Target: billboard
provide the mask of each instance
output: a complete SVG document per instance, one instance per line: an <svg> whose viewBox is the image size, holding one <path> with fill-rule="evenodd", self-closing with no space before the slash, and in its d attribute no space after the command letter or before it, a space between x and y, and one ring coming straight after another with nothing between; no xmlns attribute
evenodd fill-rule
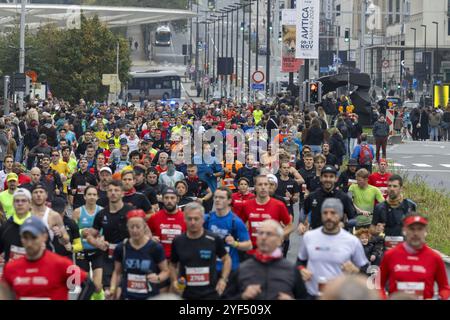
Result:
<svg viewBox="0 0 450 320"><path fill-rule="evenodd" d="M296 9L283 9L282 12L282 57L281 72L285 73L294 72L298 72L300 68L304 63L303 59L298 59L295 57L296 47Z"/></svg>
<svg viewBox="0 0 450 320"><path fill-rule="evenodd" d="M445 107L449 101L450 95L450 84L444 84L442 85L434 85L434 107L436 108L439 106Z"/></svg>
<svg viewBox="0 0 450 320"><path fill-rule="evenodd" d="M319 37L320 1L315 0L297 0L296 25L296 31L297 37L296 46L296 58L305 59L319 59Z"/></svg>

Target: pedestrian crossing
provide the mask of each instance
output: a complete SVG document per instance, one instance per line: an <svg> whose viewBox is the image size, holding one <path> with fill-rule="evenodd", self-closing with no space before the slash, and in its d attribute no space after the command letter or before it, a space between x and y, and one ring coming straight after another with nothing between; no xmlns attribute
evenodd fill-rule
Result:
<svg viewBox="0 0 450 320"><path fill-rule="evenodd" d="M437 164L433 165L424 163L413 163L409 165L402 164L400 163L394 162L390 164L392 167L402 169L407 167L414 168L424 168L422 169L438 168L442 169L445 168L450 169L450 164Z"/></svg>

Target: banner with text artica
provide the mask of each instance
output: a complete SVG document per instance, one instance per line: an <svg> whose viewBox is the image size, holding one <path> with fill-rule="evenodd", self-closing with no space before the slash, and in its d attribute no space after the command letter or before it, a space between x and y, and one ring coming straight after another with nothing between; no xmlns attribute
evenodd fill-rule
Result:
<svg viewBox="0 0 450 320"><path fill-rule="evenodd" d="M319 59L319 30L320 8L320 1L316 0L297 0L297 18L296 20L297 26L296 30L297 38L296 58L303 59Z"/></svg>

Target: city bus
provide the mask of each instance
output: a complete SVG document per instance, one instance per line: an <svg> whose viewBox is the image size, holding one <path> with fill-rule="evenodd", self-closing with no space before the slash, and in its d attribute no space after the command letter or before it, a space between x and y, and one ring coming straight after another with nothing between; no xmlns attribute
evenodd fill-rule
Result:
<svg viewBox="0 0 450 320"><path fill-rule="evenodd" d="M127 95L128 101L156 100L181 99L181 79L177 72L173 71L151 71L149 72L131 72L130 75L131 80L129 81L127 89Z"/></svg>
<svg viewBox="0 0 450 320"><path fill-rule="evenodd" d="M155 40L154 45L157 46L170 46L172 42L171 41L172 37L170 29L168 26L161 26L157 28L155 32Z"/></svg>

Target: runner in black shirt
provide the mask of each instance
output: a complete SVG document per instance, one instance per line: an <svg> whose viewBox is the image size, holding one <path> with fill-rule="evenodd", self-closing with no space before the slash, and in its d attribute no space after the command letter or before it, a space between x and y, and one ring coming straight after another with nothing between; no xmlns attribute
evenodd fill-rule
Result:
<svg viewBox="0 0 450 320"><path fill-rule="evenodd" d="M326 158L325 156L321 154L317 154L314 158L315 174L307 179L306 182L308 193L309 193L313 192L319 188L320 188L321 183L320 182L321 171L325 166L326 162Z"/></svg>
<svg viewBox="0 0 450 320"><path fill-rule="evenodd" d="M282 198L284 203L285 203L289 213L292 217L294 214L294 208L293 206L299 199L300 188L297 182L289 176L290 166L289 162L282 162L280 166L280 171L277 175L278 182L278 186L276 192L276 194Z"/></svg>
<svg viewBox="0 0 450 320"><path fill-rule="evenodd" d="M64 226L69 236L70 241L67 245L63 246L57 238L55 237L52 242L56 253L60 255L67 257L72 260L72 256L75 251L80 251L82 248L80 235L79 228L76 222L67 216L66 213L67 200L61 197L55 197L52 201L52 210L60 214L62 218Z"/></svg>
<svg viewBox="0 0 450 320"><path fill-rule="evenodd" d="M162 198L162 194L165 188L165 186L158 183L159 178L159 174L157 170L153 167L152 167L150 168L149 168L146 174L147 181L148 185L156 194L157 199L159 208L162 208L163 206Z"/></svg>
<svg viewBox="0 0 450 320"><path fill-rule="evenodd" d="M228 277L231 269L231 259L225 248L224 241L218 236L203 229L204 220L204 209L199 203L190 203L185 208L185 219L187 228L187 232L175 238L172 245L171 263L170 266L171 279L175 289L182 294L184 299L218 299L223 293L228 281ZM221 258L223 265L222 272L220 279L216 268L216 263L217 258ZM186 286L183 292L179 285L181 277L185 279Z"/></svg>
<svg viewBox="0 0 450 320"><path fill-rule="evenodd" d="M341 173L339 177L338 182L337 184L338 188L347 193L349 188L351 185L356 183L356 173L359 167L358 161L355 159L349 159L347 166L347 170Z"/></svg>
<svg viewBox="0 0 450 320"><path fill-rule="evenodd" d="M102 207L106 207L108 204L107 190L110 182L112 181L112 170L108 167L104 167L100 169L99 177L100 175L100 180L99 184L97 188L98 192L98 196L97 205L101 206Z"/></svg>
<svg viewBox="0 0 450 320"><path fill-rule="evenodd" d="M123 202L131 207L135 209L142 209L146 213L148 219L152 211L152 207L149 200L144 194L137 192L134 187L135 183L134 171L123 171L121 175L122 182L124 190Z"/></svg>
<svg viewBox="0 0 450 320"><path fill-rule="evenodd" d="M109 202L108 206L99 212L94 219L93 228L87 230L87 235L86 239L88 243L105 252L104 253L103 278L103 286L109 288L111 277L113 270L113 253L118 243L129 237L126 221L127 213L133 208L123 203L123 186L121 181L114 180L110 182L108 189L108 196ZM105 295L109 294L105 289ZM100 236L100 232L102 232L102 236Z"/></svg>
<svg viewBox="0 0 450 320"><path fill-rule="evenodd" d="M330 153L330 147L329 143L325 142L322 146L322 152L323 154L326 158L326 165L330 165L335 167L338 171L340 167L338 159L335 154Z"/></svg>
<svg viewBox="0 0 450 320"><path fill-rule="evenodd" d="M311 154L312 152L311 147L307 145L304 145L302 151L302 157L296 161L296 168L298 171L303 168L305 167L305 158L306 154ZM306 179L303 175L301 176L305 178L303 179Z"/></svg>
<svg viewBox="0 0 450 320"><path fill-rule="evenodd" d="M86 187L90 185L97 186L97 181L94 175L88 172L88 163L87 159L83 157L79 162L80 170L73 175L71 180L69 194L69 202L71 202L73 209L80 207L85 204L84 195L84 191Z"/></svg>
<svg viewBox="0 0 450 320"><path fill-rule="evenodd" d="M150 187L145 181L145 167L141 166L142 165L138 165L134 167L135 179L135 187L136 191L141 193L145 195L150 202L152 206L153 210L153 212L155 212L159 210L157 198L157 195L153 188Z"/></svg>

